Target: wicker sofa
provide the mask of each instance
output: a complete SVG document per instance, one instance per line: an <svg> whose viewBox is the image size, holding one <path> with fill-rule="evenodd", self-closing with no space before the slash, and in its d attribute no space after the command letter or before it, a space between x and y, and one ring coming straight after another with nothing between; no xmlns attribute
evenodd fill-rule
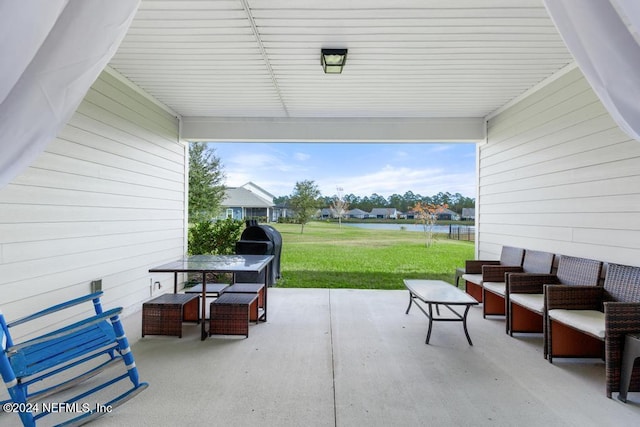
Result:
<svg viewBox="0 0 640 427"><path fill-rule="evenodd" d="M490 315L506 315L506 295L507 283L511 274L515 273L540 274L550 274L553 266L554 254L546 252L529 250L525 250L523 263L521 267L483 266L483 281L482 285L483 305L483 317Z"/></svg>
<svg viewBox="0 0 640 427"><path fill-rule="evenodd" d="M606 397L611 397L612 392L619 392L621 359L625 334L640 332L640 267L635 267L616 264L608 264L603 286L563 286L557 285L545 287L545 339L549 363L556 357L604 357L606 368ZM636 369L633 373L629 390L640 391L640 369Z"/></svg>
<svg viewBox="0 0 640 427"><path fill-rule="evenodd" d="M603 262L594 260L561 255L558 262L558 266L555 274L510 274L505 296L505 301L507 313L506 332L513 336L513 332L538 333L543 332L544 326L543 316L544 312L544 285L548 284L559 285L598 285L600 278Z"/></svg>
<svg viewBox="0 0 640 427"><path fill-rule="evenodd" d="M462 276L465 283L465 291L479 302L482 302L482 284L484 280L483 275L483 267L488 266L497 266L520 267L523 261L525 249L507 246L503 246L501 252L500 260L467 260L465 263L465 272ZM504 275L504 271L493 269L491 279L498 275Z"/></svg>

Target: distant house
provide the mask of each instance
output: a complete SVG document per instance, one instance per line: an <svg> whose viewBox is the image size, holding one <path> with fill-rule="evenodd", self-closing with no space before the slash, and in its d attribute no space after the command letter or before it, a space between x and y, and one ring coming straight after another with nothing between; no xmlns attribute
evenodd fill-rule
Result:
<svg viewBox="0 0 640 427"><path fill-rule="evenodd" d="M475 220L475 208L464 208L463 207L461 216L462 220Z"/></svg>
<svg viewBox="0 0 640 427"><path fill-rule="evenodd" d="M318 211L317 216L320 218L325 219L329 219L338 218L338 215L335 209L331 208L322 208L322 209ZM347 217L348 213L343 213L342 216L343 218Z"/></svg>
<svg viewBox="0 0 640 427"><path fill-rule="evenodd" d="M227 189L225 198L221 204L223 211L222 218L232 218L240 220L255 219L261 219L268 222L274 219L275 212L273 200L275 196L253 183L249 182L240 187L230 188Z"/></svg>
<svg viewBox="0 0 640 427"><path fill-rule="evenodd" d="M370 217L381 219L397 219L398 213L397 209L395 208L373 208L370 214Z"/></svg>
<svg viewBox="0 0 640 427"><path fill-rule="evenodd" d="M323 219L327 219L332 218L334 217L333 212L330 208L322 208L320 211L318 216Z"/></svg>
<svg viewBox="0 0 640 427"><path fill-rule="evenodd" d="M357 209L352 209L348 211L347 212L347 217L349 218L360 219L364 219L368 217L369 213L363 210L359 209L355 208Z"/></svg>
<svg viewBox="0 0 640 427"><path fill-rule="evenodd" d="M293 209L291 207L284 205L277 205L273 207L272 221L276 221L280 218L291 218L295 217L295 213Z"/></svg>
<svg viewBox="0 0 640 427"><path fill-rule="evenodd" d="M448 209L446 209L436 215L438 220L452 220L456 221L460 220L460 215L453 211ZM410 211L406 213L406 219L415 219L419 217L419 213L415 211Z"/></svg>
<svg viewBox="0 0 640 427"><path fill-rule="evenodd" d="M438 213L438 220L452 220L456 221L460 220L460 215L453 211L449 209L444 209L442 212Z"/></svg>

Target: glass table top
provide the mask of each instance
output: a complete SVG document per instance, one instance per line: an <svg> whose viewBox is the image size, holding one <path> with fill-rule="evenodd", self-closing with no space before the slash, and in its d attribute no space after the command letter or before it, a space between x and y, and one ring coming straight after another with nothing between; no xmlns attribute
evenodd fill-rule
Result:
<svg viewBox="0 0 640 427"><path fill-rule="evenodd" d="M149 272L202 272L206 271L215 272L259 272L275 257L272 255L194 255L175 261L170 262L150 269Z"/></svg>

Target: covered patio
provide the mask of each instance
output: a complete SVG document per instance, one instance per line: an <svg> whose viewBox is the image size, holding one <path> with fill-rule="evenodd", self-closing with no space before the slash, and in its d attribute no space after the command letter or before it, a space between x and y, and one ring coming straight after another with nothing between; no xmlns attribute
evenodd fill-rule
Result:
<svg viewBox="0 0 640 427"><path fill-rule="evenodd" d="M407 316L408 291L301 289L272 288L269 292L269 322L251 326L248 339L211 338L200 342L198 326L185 324L184 338L146 336L133 347L141 376L151 384L149 390L94 423L103 426L142 425L325 426L406 426L429 425L464 426L582 426L635 425L640 416L640 393L630 393L627 405L604 396L604 365L603 361L569 359L550 364L542 357L541 336L510 337L504 333L504 320L483 320L481 307L472 308L469 317L469 329L474 345L469 347L459 323L435 323L430 345L425 345L427 318L414 307Z"/></svg>

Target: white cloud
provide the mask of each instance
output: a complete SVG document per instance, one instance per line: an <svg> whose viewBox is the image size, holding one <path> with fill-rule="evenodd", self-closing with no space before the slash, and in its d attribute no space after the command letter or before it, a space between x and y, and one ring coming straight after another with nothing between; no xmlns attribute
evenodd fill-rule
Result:
<svg viewBox="0 0 640 427"><path fill-rule="evenodd" d="M401 160L405 159L409 157L409 153L405 151L397 151L394 153L394 157L399 160Z"/></svg>
<svg viewBox="0 0 640 427"><path fill-rule="evenodd" d="M468 197L475 197L475 176L474 172L460 174L456 173L450 174L440 168L422 168L418 169L405 167L395 167L387 165L378 171L360 176L351 176L323 178L319 183L323 195L329 196L336 193L335 187L339 186L343 188L345 194L354 194L361 197L368 196L374 193L387 197L395 193L400 194L410 191L423 196L431 196L441 192L459 193Z"/></svg>
<svg viewBox="0 0 640 427"><path fill-rule="evenodd" d="M281 160L277 157L269 154L255 153L248 152L246 153L239 153L232 157L224 159L225 167L229 167L245 169L249 169L264 168L264 167L276 164L280 164Z"/></svg>
<svg viewBox="0 0 640 427"><path fill-rule="evenodd" d="M291 195L296 181L311 180L317 184L324 196L331 196L337 193L337 187L343 188L343 194L354 194L361 197L369 196L374 193L387 197L393 194L403 194L408 191L425 196L431 196L441 192L459 193L467 197L475 197L475 168L470 160L475 154L475 150L468 158L466 152L452 164L448 153L441 157L436 153L456 148L453 144L421 146L425 150L416 150L412 147L391 146L387 145L359 146L354 150L347 146L339 153L335 147L326 146L306 148L283 144L244 144L225 154L223 161L228 186L241 186L250 180L276 196Z"/></svg>
<svg viewBox="0 0 640 427"><path fill-rule="evenodd" d="M444 145L446 144L434 144L436 145L432 145L429 147L432 152L444 152L453 149L453 146L450 144Z"/></svg>
<svg viewBox="0 0 640 427"><path fill-rule="evenodd" d="M312 157L308 154L299 152L296 152L293 157L297 160L300 161L305 161L311 158Z"/></svg>
<svg viewBox="0 0 640 427"><path fill-rule="evenodd" d="M230 187L237 187L251 181L262 187L266 190L277 196L291 193L295 182L288 184L291 176L304 175L308 167L295 162L287 161L284 156L271 154L245 152L224 159L224 165L225 173L227 178L225 184ZM273 189L268 185L272 183Z"/></svg>

